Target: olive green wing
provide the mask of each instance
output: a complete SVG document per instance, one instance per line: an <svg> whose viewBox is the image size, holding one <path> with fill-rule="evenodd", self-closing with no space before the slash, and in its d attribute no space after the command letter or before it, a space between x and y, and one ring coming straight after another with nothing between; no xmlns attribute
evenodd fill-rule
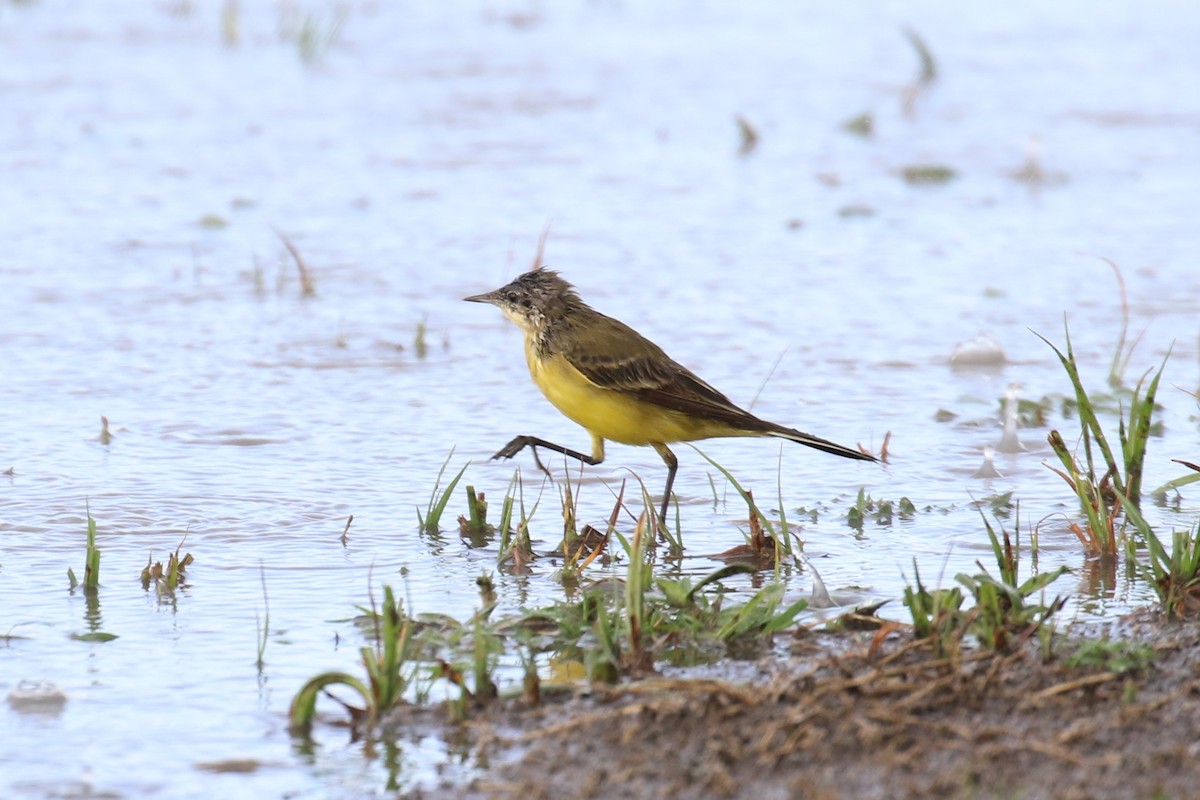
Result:
<svg viewBox="0 0 1200 800"><path fill-rule="evenodd" d="M761 421L738 407L723 394L671 358L660 348L620 321L597 314L598 319L588 319L584 336L580 338L578 328L561 349L565 358L591 382L601 387L632 395L666 409L753 429Z"/></svg>

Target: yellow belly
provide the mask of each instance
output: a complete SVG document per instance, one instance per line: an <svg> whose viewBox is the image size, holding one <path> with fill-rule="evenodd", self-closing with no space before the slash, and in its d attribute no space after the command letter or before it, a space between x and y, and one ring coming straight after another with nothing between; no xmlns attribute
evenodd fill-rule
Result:
<svg viewBox="0 0 1200 800"><path fill-rule="evenodd" d="M532 378L547 398L560 412L600 438L631 445L691 441L719 436L738 435L723 425L710 423L595 385L561 356L539 360L527 346L526 353Z"/></svg>

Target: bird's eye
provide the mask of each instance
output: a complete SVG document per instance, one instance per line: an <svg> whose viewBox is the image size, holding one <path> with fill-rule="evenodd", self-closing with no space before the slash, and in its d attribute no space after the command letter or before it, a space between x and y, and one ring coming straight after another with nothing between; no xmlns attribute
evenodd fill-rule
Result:
<svg viewBox="0 0 1200 800"><path fill-rule="evenodd" d="M506 299L511 303L517 303L519 297L517 292L513 291L509 291L506 295Z"/></svg>

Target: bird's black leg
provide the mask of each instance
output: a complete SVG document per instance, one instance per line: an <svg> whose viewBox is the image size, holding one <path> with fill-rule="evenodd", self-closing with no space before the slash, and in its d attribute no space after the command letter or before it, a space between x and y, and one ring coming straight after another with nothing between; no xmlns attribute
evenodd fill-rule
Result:
<svg viewBox="0 0 1200 800"><path fill-rule="evenodd" d="M560 445L532 436L518 436L511 441L495 454L491 459L508 459L513 457L527 446L533 448L534 458L539 468L549 476L549 470L543 465L537 455L536 447L543 447L576 459L588 465L598 465L603 459L583 454Z"/></svg>
<svg viewBox="0 0 1200 800"><path fill-rule="evenodd" d="M659 523L665 531L666 528L667 512L672 489L678 466L678 460L671 450L667 448L664 444L656 443L652 445L662 458L668 468L668 472L659 519Z"/></svg>

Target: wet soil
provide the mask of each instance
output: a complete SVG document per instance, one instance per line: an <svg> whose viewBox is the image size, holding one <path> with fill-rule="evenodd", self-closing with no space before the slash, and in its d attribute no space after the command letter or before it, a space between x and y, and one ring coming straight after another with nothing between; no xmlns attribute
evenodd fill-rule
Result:
<svg viewBox="0 0 1200 800"><path fill-rule="evenodd" d="M1006 655L964 651L954 658L938 657L908 632L840 634L834 639L812 633L794 643L792 655L754 663L754 677L736 680L653 678L532 703L522 699L506 700L480 712L462 729L485 768L468 785L426 790L421 795L485 798L857 798L1061 798L1068 800L1195 797L1200 779L1200 626L1169 624L1143 619L1131 629L1133 638L1153 649L1149 666L1128 670L1118 660L1086 667L1068 666L1065 656L1079 648L1079 640L1057 640L1049 650L1032 639Z"/></svg>

